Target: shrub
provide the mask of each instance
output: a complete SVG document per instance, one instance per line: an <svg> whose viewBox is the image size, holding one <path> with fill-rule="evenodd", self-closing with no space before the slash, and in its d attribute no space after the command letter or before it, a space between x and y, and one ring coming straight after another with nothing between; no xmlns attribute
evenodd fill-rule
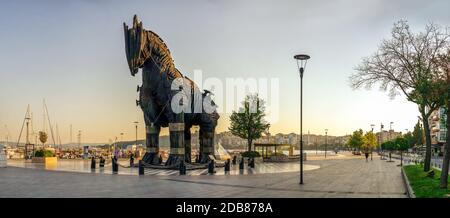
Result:
<svg viewBox="0 0 450 218"><path fill-rule="evenodd" d="M241 153L242 158L243 157L252 158L259 157L261 156L258 152L254 151L248 151Z"/></svg>
<svg viewBox="0 0 450 218"><path fill-rule="evenodd" d="M39 150L35 152L35 157L54 157L54 153L52 151L46 150Z"/></svg>

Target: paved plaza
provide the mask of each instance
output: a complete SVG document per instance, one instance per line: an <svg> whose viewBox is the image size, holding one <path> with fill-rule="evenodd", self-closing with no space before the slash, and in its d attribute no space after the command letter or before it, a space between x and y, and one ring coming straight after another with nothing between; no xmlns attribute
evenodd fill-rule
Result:
<svg viewBox="0 0 450 218"><path fill-rule="evenodd" d="M400 170L396 162L387 162L382 160L376 155L373 160L366 163L363 158L351 158L319 160L309 160L308 164L321 166L315 170L305 171L305 185L299 185L299 172L257 174L249 175L225 175L175 176L155 176L117 175L94 173L64 172L14 167L0 168L0 197L164 197L168 198L179 197L230 197L234 198L243 197L366 197L374 198L387 197L402 198L406 197Z"/></svg>
<svg viewBox="0 0 450 218"><path fill-rule="evenodd" d="M63 171L87 173L113 174L112 169L112 164L110 163L100 168L98 162L95 169L91 169L91 161L82 159L70 160L64 159L59 161L56 165L49 166L44 164L34 163L30 161L20 160L8 160L8 166L33 169L43 169L55 171ZM243 170L239 170L238 164L234 165L231 165L230 170L227 174L232 175L262 174L271 173L299 172L300 167L298 162L277 163L255 162L256 168L246 168ZM175 176L179 175L179 170L169 169L145 168L145 175L164 176ZM129 160L123 160L119 160L119 168L118 175L138 175L138 167L129 167ZM185 173L189 176L193 176L208 175L208 169L204 168L199 169L189 170ZM304 164L304 171L319 169L321 167L317 165ZM223 166L220 168L216 168L216 175L223 175L225 174Z"/></svg>

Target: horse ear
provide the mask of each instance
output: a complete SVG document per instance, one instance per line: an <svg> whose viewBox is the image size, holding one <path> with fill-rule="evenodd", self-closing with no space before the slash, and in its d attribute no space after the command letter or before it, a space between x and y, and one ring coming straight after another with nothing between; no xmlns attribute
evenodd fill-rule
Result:
<svg viewBox="0 0 450 218"><path fill-rule="evenodd" d="M133 20L133 28L136 28L137 27L139 23L139 19L137 15L134 15Z"/></svg>

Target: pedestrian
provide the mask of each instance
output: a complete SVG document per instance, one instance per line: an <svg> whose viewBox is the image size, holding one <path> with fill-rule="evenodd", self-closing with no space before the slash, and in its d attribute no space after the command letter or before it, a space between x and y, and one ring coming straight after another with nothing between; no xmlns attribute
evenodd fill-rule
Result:
<svg viewBox="0 0 450 218"><path fill-rule="evenodd" d="M366 162L368 162L369 152L367 150L365 153Z"/></svg>

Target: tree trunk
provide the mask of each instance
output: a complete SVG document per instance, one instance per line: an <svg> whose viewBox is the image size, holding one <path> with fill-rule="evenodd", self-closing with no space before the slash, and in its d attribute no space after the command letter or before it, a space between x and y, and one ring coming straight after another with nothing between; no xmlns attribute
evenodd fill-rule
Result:
<svg viewBox="0 0 450 218"><path fill-rule="evenodd" d="M401 155L400 159L401 161L400 166L403 166L403 151L400 151L400 157Z"/></svg>
<svg viewBox="0 0 450 218"><path fill-rule="evenodd" d="M430 170L431 168L431 139L429 122L428 121L429 115L427 116L424 111L421 112L422 116L422 119L425 135L426 148L426 152L424 162L424 171L426 172Z"/></svg>
<svg viewBox="0 0 450 218"><path fill-rule="evenodd" d="M447 189L448 185L448 175L450 160L450 107L450 101L448 98L447 100L447 110L446 117L447 115L446 124L447 131L446 134L446 142L444 146L444 156L442 170L440 181L440 188Z"/></svg>
<svg viewBox="0 0 450 218"><path fill-rule="evenodd" d="M248 139L248 151L251 151L252 150L252 146L251 148L252 144L252 140L250 139Z"/></svg>

